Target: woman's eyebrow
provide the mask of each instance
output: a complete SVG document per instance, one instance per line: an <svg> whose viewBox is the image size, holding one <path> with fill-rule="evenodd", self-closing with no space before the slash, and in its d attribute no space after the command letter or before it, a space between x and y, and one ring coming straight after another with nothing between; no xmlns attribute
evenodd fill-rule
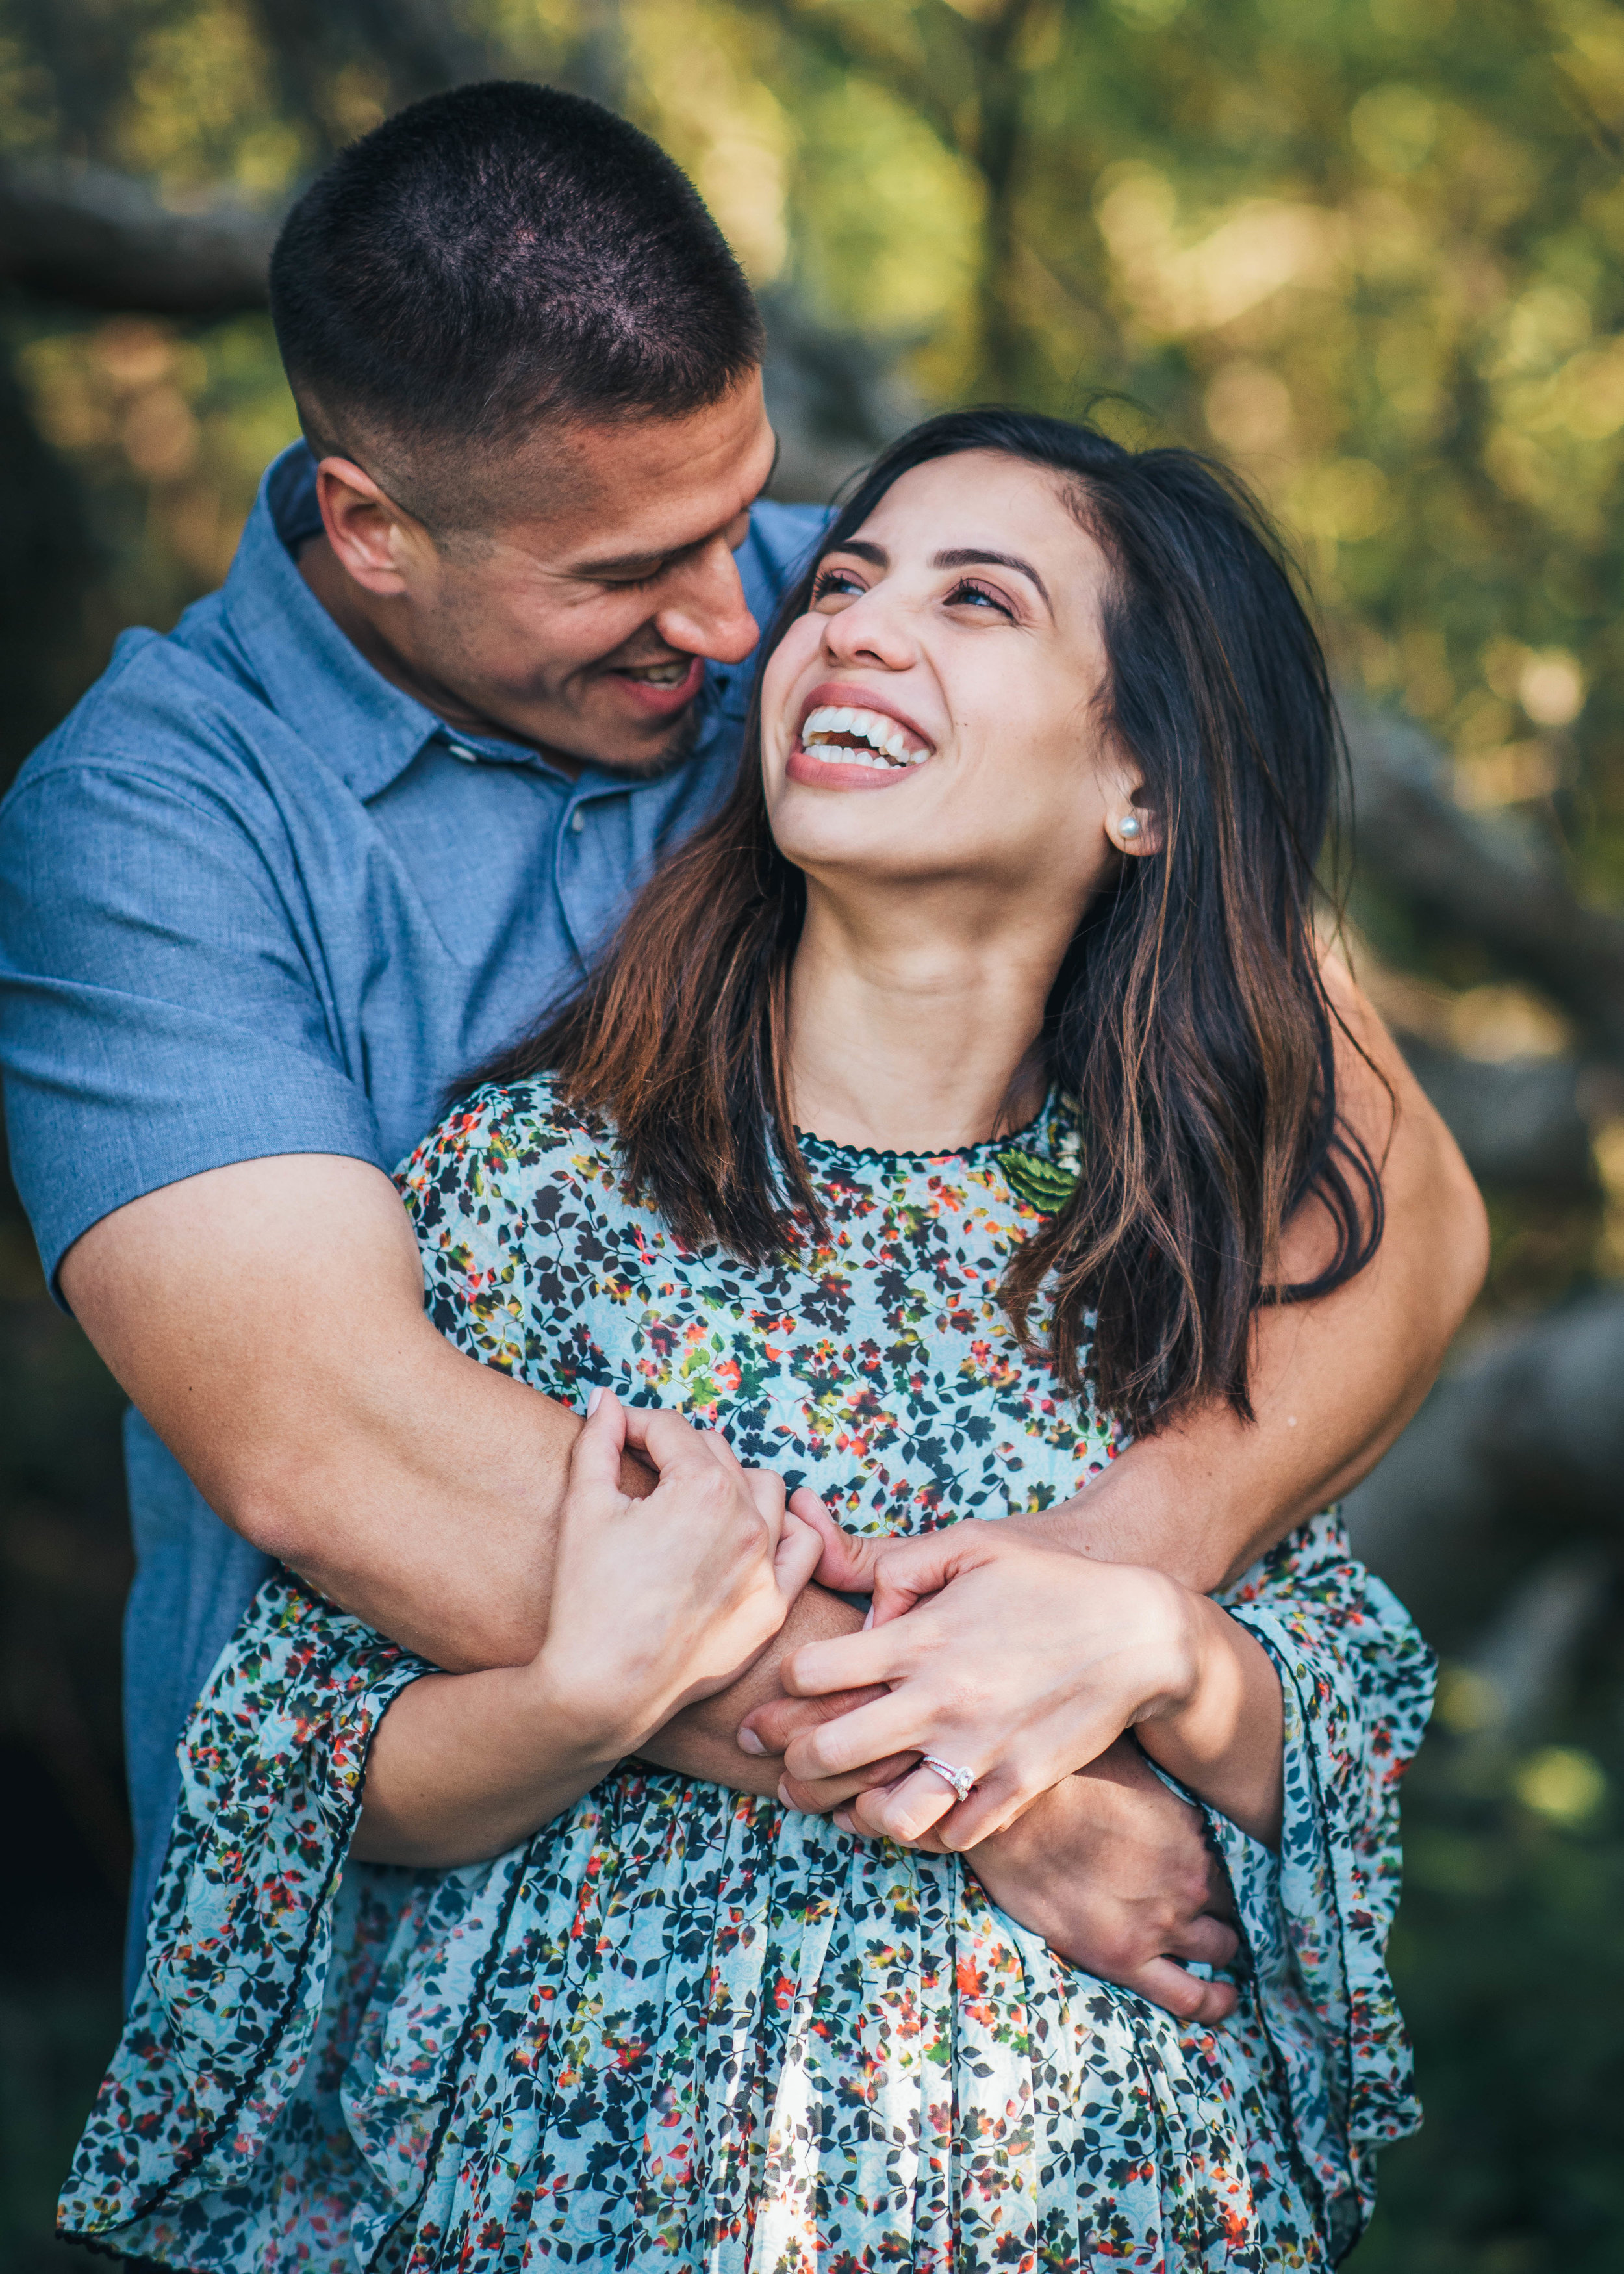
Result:
<svg viewBox="0 0 1624 2274"><path fill-rule="evenodd" d="M1052 603L1041 576L1034 568L1018 556L984 548L953 548L936 553L931 566L942 569L983 566L998 566L1019 572L1031 582L1052 614Z"/></svg>
<svg viewBox="0 0 1624 2274"><path fill-rule="evenodd" d="M883 548L869 541L858 538L853 538L830 549L831 553L842 553L855 556L883 570L889 566L889 556Z"/></svg>

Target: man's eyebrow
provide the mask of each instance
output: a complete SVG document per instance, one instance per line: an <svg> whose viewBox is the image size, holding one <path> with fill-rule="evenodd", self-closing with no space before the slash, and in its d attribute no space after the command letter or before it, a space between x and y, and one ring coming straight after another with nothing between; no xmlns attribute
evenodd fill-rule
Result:
<svg viewBox="0 0 1624 2274"><path fill-rule="evenodd" d="M629 576L668 566L697 551L711 541L710 535L668 549L578 564L573 572L576 576L593 581L605 576ZM751 507L764 495L778 469L782 451L782 440L775 433L775 448L772 464Z"/></svg>
<svg viewBox="0 0 1624 2274"><path fill-rule="evenodd" d="M965 547L942 551L933 557L932 566L943 569L981 566L999 566L1019 573L1030 581L1052 614L1052 603L1041 576L1034 568L1018 556L986 549Z"/></svg>

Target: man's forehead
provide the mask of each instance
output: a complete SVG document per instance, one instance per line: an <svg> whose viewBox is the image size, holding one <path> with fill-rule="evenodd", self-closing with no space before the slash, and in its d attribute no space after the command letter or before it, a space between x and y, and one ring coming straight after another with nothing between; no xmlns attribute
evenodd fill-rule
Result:
<svg viewBox="0 0 1624 2274"><path fill-rule="evenodd" d="M758 376L748 387L696 413L574 425L539 435L515 456L508 494L513 502L498 539L544 554L575 573L624 573L710 538L753 502L771 474L777 448L761 397Z"/></svg>

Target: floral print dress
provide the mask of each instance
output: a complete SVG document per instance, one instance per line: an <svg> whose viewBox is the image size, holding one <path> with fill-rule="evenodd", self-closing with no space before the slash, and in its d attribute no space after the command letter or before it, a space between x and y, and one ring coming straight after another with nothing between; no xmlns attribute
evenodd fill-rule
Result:
<svg viewBox="0 0 1624 2274"><path fill-rule="evenodd" d="M1222 2025L1183 2025L1139 1997L1067 1965L990 1903L960 1861L867 1842L770 1802L628 1764L520 1847L477 1866L432 1872L349 1862L370 1737L390 1702L425 1666L282 1573L268 1580L222 1659L182 1740L184 1793L152 1917L144 1977L62 2199L62 2229L105 2250L216 2273L563 2267L768 2273L1321 2267L1346 2255L1369 2213L1375 2148L1415 2127L1410 2054L1382 1955L1398 1888L1396 1780L1420 1737L1431 1692L1431 1659L1399 1604L1351 1558L1338 1520L1318 1517L1222 1598L1278 1666L1287 1723L1284 1834L1277 1856L1207 1811L1243 1924L1239 2010ZM1045 1507L1074 1494L1113 1457L1108 1423L1064 1397L1011 1335L996 1298L1006 1260L1075 1170L1076 1126L1057 1099L1018 1139L927 1158L805 1143L829 1235L770 1269L686 1247L621 1186L614 1148L534 1083L476 1095L401 1171L439 1325L462 1349L571 1404L597 1382L726 1427L742 1457L817 1488L848 1527L888 1533Z"/></svg>

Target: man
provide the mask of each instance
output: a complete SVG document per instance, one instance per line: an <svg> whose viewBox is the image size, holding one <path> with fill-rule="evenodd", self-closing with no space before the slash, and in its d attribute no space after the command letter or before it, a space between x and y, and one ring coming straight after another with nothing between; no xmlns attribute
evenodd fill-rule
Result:
<svg viewBox="0 0 1624 2274"><path fill-rule="evenodd" d="M500 84L459 90L405 111L342 155L294 210L273 262L273 316L307 440L271 467L226 585L165 637L128 634L104 677L23 770L0 834L1 1041L14 1163L49 1274L133 1400L126 1447L139 1570L126 1624L126 1722L138 1846L132 1954L176 1799L175 1737L270 1556L280 1556L348 1608L451 1668L525 1660L545 1625L550 1545L576 1417L453 1352L424 1320L417 1256L387 1172L436 1118L448 1088L574 979L660 850L710 810L738 757L757 629L817 532L817 515L758 502L774 454L760 394L760 325L743 280L691 187L650 142L598 107L548 89ZM1355 1049L1345 1053L1350 1109L1386 1155L1388 1237L1377 1266L1333 1299L1262 1319L1254 1427L1222 1412L1132 1450L1074 1507L1073 1543L1213 1585L1370 1463L1419 1397L1480 1274L1481 1219L1457 1157L1365 1007L1350 994L1350 1020L1397 1094L1398 1115ZM1080 1844L1044 1850L1073 1954L1190 2014L1222 2008L1163 1954L1213 1956L1202 1851L1184 1811L1126 1757L1082 1787ZM658 1757L693 1773L726 1775L741 1714L776 1693L777 1652L743 1685L665 1731ZM846 1603L808 1590L781 1645L856 1623Z"/></svg>

